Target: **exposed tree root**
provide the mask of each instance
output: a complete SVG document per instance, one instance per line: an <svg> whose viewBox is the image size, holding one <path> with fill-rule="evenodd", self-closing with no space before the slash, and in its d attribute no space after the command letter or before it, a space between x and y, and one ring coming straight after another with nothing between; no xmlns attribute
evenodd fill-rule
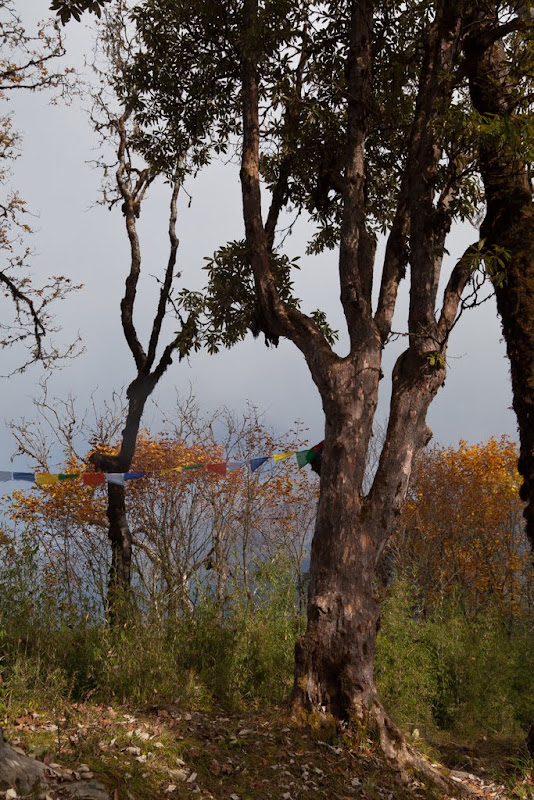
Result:
<svg viewBox="0 0 534 800"><path fill-rule="evenodd" d="M453 781L449 776L430 764L417 750L408 744L404 735L387 714L379 701L375 700L370 714L373 725L377 730L381 749L389 763L399 770L402 780L412 780L414 772L442 791L454 797L460 796L465 797L474 795L473 791L464 784Z"/></svg>
<svg viewBox="0 0 534 800"><path fill-rule="evenodd" d="M415 779L420 778L452 798L474 796L475 792L467 785L454 781L447 773L445 769L432 766L415 748L408 744L404 735L387 714L376 697L370 707L366 710L364 715L359 713L351 717L358 727L368 732L369 736L376 740L386 760L397 773L403 782L410 783ZM293 700L291 711L292 717L296 722L324 730L326 734L340 728L340 720L336 720L331 714L323 711L306 712L298 701Z"/></svg>

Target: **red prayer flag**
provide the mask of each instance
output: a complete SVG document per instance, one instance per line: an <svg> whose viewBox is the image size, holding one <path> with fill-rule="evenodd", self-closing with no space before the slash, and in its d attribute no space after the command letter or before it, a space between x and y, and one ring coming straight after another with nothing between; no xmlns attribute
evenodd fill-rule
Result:
<svg viewBox="0 0 534 800"><path fill-rule="evenodd" d="M104 484L106 480L105 473L87 473L82 475L82 483L86 485L93 486Z"/></svg>
<svg viewBox="0 0 534 800"><path fill-rule="evenodd" d="M222 463L207 464L206 467L207 470L221 475L226 475L227 470L227 466L226 462L220 462Z"/></svg>

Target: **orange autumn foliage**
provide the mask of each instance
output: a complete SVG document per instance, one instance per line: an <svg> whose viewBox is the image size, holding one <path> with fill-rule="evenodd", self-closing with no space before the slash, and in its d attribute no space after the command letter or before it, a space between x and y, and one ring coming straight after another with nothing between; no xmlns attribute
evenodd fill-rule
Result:
<svg viewBox="0 0 534 800"><path fill-rule="evenodd" d="M55 484L32 487L31 491L14 490L6 511L12 520L45 528L51 520L69 522L74 526L101 526L105 524L105 513L106 505L104 493L84 484L79 479L68 479ZM90 467L72 453L66 460L63 470L64 474L69 474L92 471Z"/></svg>
<svg viewBox="0 0 534 800"><path fill-rule="evenodd" d="M461 441L459 448L435 448L422 454L416 463L400 528L394 542L397 566L413 580L431 605L444 594L458 593L469 613L475 614L491 602L497 602L503 611L512 614L531 599L532 573L531 556L523 531L522 504L519 498L519 476L517 470L517 447L507 436L492 438L483 444L471 445Z"/></svg>
<svg viewBox="0 0 534 800"><path fill-rule="evenodd" d="M36 486L30 491L14 491L7 510L10 518L14 521L35 524L39 519L45 524L53 520L68 519L75 525L105 527L106 499L105 487L94 487L84 485L81 480L75 478L43 486ZM159 481L173 479L159 474L161 471L197 462L206 463L220 459L220 452L198 444L190 446L177 442L173 442L163 436L154 441L146 432L141 432L132 471L144 471L155 474L151 477ZM93 472L94 468L89 464L89 459L94 451L112 454L118 450L115 446L104 443L98 443L93 446L83 461L72 454L68 457L63 467L63 472L67 474ZM134 493L147 487L146 480L132 482L130 486ZM182 473L181 480L186 482L193 473Z"/></svg>
<svg viewBox="0 0 534 800"><path fill-rule="evenodd" d="M185 442L164 434L154 437L144 430L139 436L132 471L146 471L145 477L127 482L126 499L140 585L167 598L168 610L183 608L190 604L192 586L198 574L206 584L206 568L218 598L223 601L232 580L247 584L251 572L257 564L283 554L300 570L314 515L315 488L306 472L298 470L293 458L254 473L246 466L223 475L203 469L182 469L195 464L218 464L227 458L209 430L203 441ZM87 561L95 559L98 564L93 570L100 587L105 584L107 555L106 486L88 487L76 478L12 493L5 512L14 521L28 526L39 539L44 560L54 565L59 580L70 582L75 573L81 586L87 579ZM250 430L241 448L244 458L276 452L281 447L260 425ZM65 473L92 471L88 460L94 450L114 452L111 445L94 443L84 462L71 455L63 469ZM68 560L61 557L67 543L70 554Z"/></svg>

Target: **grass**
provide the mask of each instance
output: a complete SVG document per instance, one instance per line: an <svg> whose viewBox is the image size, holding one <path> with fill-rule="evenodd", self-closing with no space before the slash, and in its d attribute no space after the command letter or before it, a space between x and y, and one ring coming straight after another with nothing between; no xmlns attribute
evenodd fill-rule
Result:
<svg viewBox="0 0 534 800"><path fill-rule="evenodd" d="M112 797L134 800L181 799L196 797L207 800L283 800L298 798L304 800L345 800L356 798L392 800L437 799L439 795L431 788L414 781L409 785L403 784L370 743L359 745L346 736L334 743L321 741L311 730L295 726L281 708L268 713L228 714L221 711L185 711L172 706L134 711L127 708L75 703L61 716L45 710L9 716L4 722L5 737L27 751L74 769L82 763L89 766L97 779L105 784Z"/></svg>

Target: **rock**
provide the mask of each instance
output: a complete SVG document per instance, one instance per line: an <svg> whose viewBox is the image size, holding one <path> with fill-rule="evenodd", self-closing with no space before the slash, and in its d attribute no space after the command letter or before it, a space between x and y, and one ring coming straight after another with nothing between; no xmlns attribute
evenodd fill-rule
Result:
<svg viewBox="0 0 534 800"><path fill-rule="evenodd" d="M24 754L17 752L5 742L1 728L0 730L0 791L6 792L16 786L21 793L30 793L33 789L39 790L47 785L44 777L45 765L30 758Z"/></svg>
<svg viewBox="0 0 534 800"><path fill-rule="evenodd" d="M110 795L102 784L94 780L85 780L78 783L66 786L62 783L61 787L63 791L68 790L68 796L77 800L110 800Z"/></svg>
<svg viewBox="0 0 534 800"><path fill-rule="evenodd" d="M80 800L109 800L109 794L103 784L94 780L85 780L78 783L57 783L57 772L48 766L17 751L6 742L0 727L0 791L7 793L15 790L15 794L5 794L6 797L15 798L22 794L28 794L40 800L54 795L54 789L61 788L62 797Z"/></svg>

